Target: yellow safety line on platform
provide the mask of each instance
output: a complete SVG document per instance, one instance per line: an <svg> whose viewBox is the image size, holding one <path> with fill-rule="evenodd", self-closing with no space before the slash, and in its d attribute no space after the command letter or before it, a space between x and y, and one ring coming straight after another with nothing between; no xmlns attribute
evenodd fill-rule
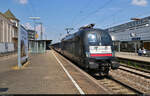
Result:
<svg viewBox="0 0 150 96"><path fill-rule="evenodd" d="M18 70L23 69L31 62L27 61L20 69L18 66L18 65L13 66L12 69L14 70Z"/></svg>

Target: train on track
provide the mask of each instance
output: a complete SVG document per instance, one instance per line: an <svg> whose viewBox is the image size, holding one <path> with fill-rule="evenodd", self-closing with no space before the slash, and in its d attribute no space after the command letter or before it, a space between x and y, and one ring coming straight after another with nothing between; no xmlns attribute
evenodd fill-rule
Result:
<svg viewBox="0 0 150 96"><path fill-rule="evenodd" d="M100 76L104 75L108 75L110 70L111 69L115 70L116 69L120 66L119 65L117 62L115 62L114 50L111 36L109 34L106 30L99 29L95 28L93 28L94 24L91 24L86 26L80 27L79 31L72 34L69 34L61 40L61 42L53 44L50 47L68 58L73 61L86 70L92 73L99 73Z"/></svg>

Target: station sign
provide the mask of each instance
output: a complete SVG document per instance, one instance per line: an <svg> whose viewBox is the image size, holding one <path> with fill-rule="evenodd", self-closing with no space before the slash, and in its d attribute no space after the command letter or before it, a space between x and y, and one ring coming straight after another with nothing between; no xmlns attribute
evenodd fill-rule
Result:
<svg viewBox="0 0 150 96"><path fill-rule="evenodd" d="M134 37L133 39L132 37L132 41L137 41L142 39L139 37Z"/></svg>
<svg viewBox="0 0 150 96"><path fill-rule="evenodd" d="M130 38L131 36L132 41L137 41L141 40L141 38L140 36L139 38L135 32L131 32L133 33L130 33Z"/></svg>
<svg viewBox="0 0 150 96"><path fill-rule="evenodd" d="M37 40L39 36L36 32L35 37Z"/></svg>

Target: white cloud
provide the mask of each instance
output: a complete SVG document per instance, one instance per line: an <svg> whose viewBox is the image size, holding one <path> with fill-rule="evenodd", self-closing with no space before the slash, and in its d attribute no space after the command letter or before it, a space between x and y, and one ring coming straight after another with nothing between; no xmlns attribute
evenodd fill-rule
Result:
<svg viewBox="0 0 150 96"><path fill-rule="evenodd" d="M147 0L132 0L132 4L134 5L141 6L147 6L148 2Z"/></svg>
<svg viewBox="0 0 150 96"><path fill-rule="evenodd" d="M27 4L28 2L28 0L17 0L17 2L19 2L21 4Z"/></svg>

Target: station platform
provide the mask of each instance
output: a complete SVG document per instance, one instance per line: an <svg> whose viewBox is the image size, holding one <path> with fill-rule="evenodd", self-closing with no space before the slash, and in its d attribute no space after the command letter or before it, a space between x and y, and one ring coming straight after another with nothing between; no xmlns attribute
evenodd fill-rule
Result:
<svg viewBox="0 0 150 96"><path fill-rule="evenodd" d="M115 55L117 57L131 60L141 61L150 63L150 57L138 56L138 54L136 53L122 52L116 52Z"/></svg>
<svg viewBox="0 0 150 96"><path fill-rule="evenodd" d="M0 71L0 94L103 94L107 93L90 79L73 66L61 56L57 53L54 51L50 50L45 53L39 54L30 54L29 57L29 61L28 63L24 65L22 69L15 69L12 67L16 66L17 62L17 57L13 57L9 59L7 59L1 60L0 65L1 70ZM70 74L70 76L67 75Z"/></svg>

